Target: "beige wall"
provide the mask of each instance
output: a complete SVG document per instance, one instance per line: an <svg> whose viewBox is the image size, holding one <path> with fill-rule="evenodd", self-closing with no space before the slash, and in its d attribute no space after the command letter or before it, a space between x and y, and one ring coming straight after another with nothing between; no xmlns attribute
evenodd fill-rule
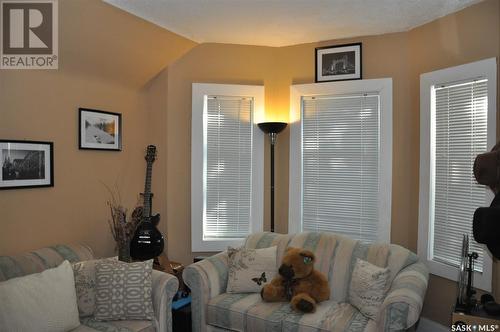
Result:
<svg viewBox="0 0 500 332"><path fill-rule="evenodd" d="M168 243L169 255L171 259L187 263L192 262L190 226L190 214L191 134L191 82L207 82L235 84L269 84L273 84L274 80L273 73L273 48L235 45L209 44L202 44L192 50L168 68L168 99L166 132L167 138L167 157L168 161L167 172L167 195ZM266 108L273 95L266 90Z"/></svg>
<svg viewBox="0 0 500 332"><path fill-rule="evenodd" d="M265 86L265 107L269 119L287 121L289 105L289 88L291 84L310 82L314 82L314 48L331 42L279 48L272 48L238 45L216 44L201 44L168 67L167 143L168 147L167 188L167 209L170 239L169 244L170 258L184 262L191 261L190 236L190 149L191 127L191 83L196 82L229 83L240 84L257 84ZM405 144L411 139L406 136L414 121L407 100L409 99L408 68L406 60L407 42L404 34L393 34L380 37L368 37L356 39L363 42L363 53L372 55L363 64L365 78L393 77L394 82L395 128L396 132L395 147L395 165L406 165L395 169L397 180L394 185L395 195L393 206L394 219L399 221L393 224L393 241L412 248L417 245L411 243L411 234L408 229L412 222L412 216L416 214L416 202L406 195L406 189L415 178L411 174L418 171L418 162L412 160L411 149L404 149L400 144ZM286 233L288 228L288 167L289 135L287 129L278 138L276 153L276 231ZM269 157L269 144L266 144L265 205L265 229L269 229ZM353 40L344 40L340 42L350 42Z"/></svg>
<svg viewBox="0 0 500 332"><path fill-rule="evenodd" d="M153 201L153 213L160 213L160 223L158 227L165 237L167 246L165 252L168 256L169 251L168 246L170 238L175 238L168 230L168 224L172 224L173 222L168 223L167 204L167 167L168 163L167 148L167 133L166 129L167 123L167 114L166 110L167 106L168 76L168 71L165 69L152 79L142 90L148 118L148 127L145 134L149 143L157 146L157 157L153 167L153 179L152 183Z"/></svg>
<svg viewBox="0 0 500 332"><path fill-rule="evenodd" d="M416 202L409 194L407 188L416 186L414 174L418 171L418 164L412 151L419 148L415 140L416 130L413 125L416 115L412 113L408 102L409 94L407 54L408 48L406 34L402 33L386 35L292 46L279 49L279 59L285 59L280 74L281 82L285 88L281 92L279 96L284 109L289 109L289 88L290 84L310 83L314 82L314 48L320 46L356 42L363 42L363 78L368 79L372 78L391 77L393 81L393 121L394 139L393 168L392 237L392 242L414 249L413 238L409 228L415 221L414 219L417 212ZM278 168L280 173L278 187L282 188L277 218L282 230L286 231L288 215L288 192L287 188L288 178L288 145L289 137L288 131L278 137L283 144L279 147L280 155Z"/></svg>
<svg viewBox="0 0 500 332"><path fill-rule="evenodd" d="M54 141L54 156L55 186L51 188L0 190L0 255L11 254L47 245L70 242L83 242L88 244L101 256L113 254L114 245L107 223L109 215L106 205L108 194L102 183L112 186L117 183L126 206L134 207L139 192L143 191L145 165L144 154L146 144L159 142L165 138L160 135L149 135L151 122L155 130L158 122L146 112L143 85L174 59L180 56L196 44L97 0L59 1L60 70L0 70L0 139L6 139ZM121 113L123 118L123 152L111 152L78 150L77 107L94 108ZM160 156L159 167L165 164L165 156ZM157 209L167 205L155 201Z"/></svg>

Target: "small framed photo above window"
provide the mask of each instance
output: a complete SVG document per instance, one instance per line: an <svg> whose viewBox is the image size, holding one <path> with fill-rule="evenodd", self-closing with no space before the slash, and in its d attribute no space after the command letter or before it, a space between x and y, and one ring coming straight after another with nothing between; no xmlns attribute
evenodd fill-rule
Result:
<svg viewBox="0 0 500 332"><path fill-rule="evenodd" d="M90 109L83 108L79 108L79 149L106 150L121 151L122 145L122 125L121 114Z"/></svg>
<svg viewBox="0 0 500 332"><path fill-rule="evenodd" d="M0 140L0 163L2 166L2 170L0 174L0 190L7 189L14 189L40 187L51 187L54 185L53 164L53 142L26 141L6 140Z"/></svg>
<svg viewBox="0 0 500 332"><path fill-rule="evenodd" d="M356 43L354 44L349 44L330 46L315 48L315 83L324 82L362 79L362 43Z"/></svg>

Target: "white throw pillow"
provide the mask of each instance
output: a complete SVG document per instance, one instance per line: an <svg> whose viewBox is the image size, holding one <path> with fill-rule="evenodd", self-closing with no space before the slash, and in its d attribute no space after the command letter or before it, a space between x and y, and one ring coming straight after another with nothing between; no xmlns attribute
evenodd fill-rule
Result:
<svg viewBox="0 0 500 332"><path fill-rule="evenodd" d="M258 249L237 248L239 249L228 248L229 265L228 268L228 280L227 293L258 293L265 284L270 282L277 272L277 246L268 248Z"/></svg>
<svg viewBox="0 0 500 332"><path fill-rule="evenodd" d="M0 330L7 332L60 332L72 330L80 325L77 304L73 272L71 265L68 261L64 261L61 265L56 268L46 270L42 272L8 280L0 283Z"/></svg>
<svg viewBox="0 0 500 332"><path fill-rule="evenodd" d="M361 259L357 258L353 272L349 289L349 300L350 304L357 308L365 317L375 320L385 298L388 286L388 282L390 275L390 270L387 268L381 268Z"/></svg>

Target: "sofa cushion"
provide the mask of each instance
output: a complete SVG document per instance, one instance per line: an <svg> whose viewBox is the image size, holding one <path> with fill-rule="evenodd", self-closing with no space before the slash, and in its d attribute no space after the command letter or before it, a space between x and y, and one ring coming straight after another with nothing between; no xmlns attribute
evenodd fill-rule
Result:
<svg viewBox="0 0 500 332"><path fill-rule="evenodd" d="M143 262L125 263L120 261L102 260L96 264L96 307L94 313L94 317L98 320L102 321L115 320L152 320L154 314L152 300L152 271L153 259Z"/></svg>
<svg viewBox="0 0 500 332"><path fill-rule="evenodd" d="M244 245L245 248L259 249L268 247L277 246L277 263L281 262L284 254L285 250L294 234L283 234L267 232L261 232L250 234L246 239Z"/></svg>
<svg viewBox="0 0 500 332"><path fill-rule="evenodd" d="M93 331L110 332L155 332L156 330L154 322L150 321L133 320L111 321L104 322L95 320L93 317L86 317L81 320L82 325L78 328L71 332L89 332Z"/></svg>
<svg viewBox="0 0 500 332"><path fill-rule="evenodd" d="M210 300L207 307L207 324L217 327L237 331L299 331L303 332L330 331L375 331L375 323L364 316L355 308L347 303L337 303L333 301L325 301L318 304L316 312L308 314L298 313L292 310L288 302L267 303L262 301L259 294L236 294L224 293Z"/></svg>
<svg viewBox="0 0 500 332"><path fill-rule="evenodd" d="M46 270L40 273L11 279L0 283L0 329L4 331L63 332L75 328L80 325L77 307L73 271L69 262L65 260L59 267Z"/></svg>
<svg viewBox="0 0 500 332"><path fill-rule="evenodd" d="M263 302L259 294L235 294L225 293L212 298L209 302L207 308L207 323L214 326L237 331L280 331L282 327L282 322L285 317L292 312L290 304L286 302L272 303Z"/></svg>
<svg viewBox="0 0 500 332"><path fill-rule="evenodd" d="M92 251L89 247L82 245L75 244L71 245L57 245L36 250L31 252L13 256L0 256L0 282L11 278L18 277L34 273L39 273L46 269L59 266L65 259L72 263L74 262L93 259L93 255Z"/></svg>
<svg viewBox="0 0 500 332"><path fill-rule="evenodd" d="M303 332L332 331L336 332L349 331L375 331L375 323L364 316L354 307L347 303L339 303L329 300L320 303L314 313L306 314L302 314L294 312L288 315L283 322L283 331L299 331Z"/></svg>

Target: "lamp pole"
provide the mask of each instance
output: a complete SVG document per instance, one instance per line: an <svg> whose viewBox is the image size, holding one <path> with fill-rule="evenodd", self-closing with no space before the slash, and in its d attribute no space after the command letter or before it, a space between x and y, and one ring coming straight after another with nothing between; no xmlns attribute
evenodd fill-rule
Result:
<svg viewBox="0 0 500 332"><path fill-rule="evenodd" d="M271 146L270 175L270 192L271 196L270 207L270 219L271 223L270 228L271 232L274 232L275 225L274 218L274 212L275 208L274 201L275 183L274 157L275 150L274 152L277 136L277 134L286 128L287 123L281 122L266 122L262 123L257 124L261 130L269 135L270 139Z"/></svg>

